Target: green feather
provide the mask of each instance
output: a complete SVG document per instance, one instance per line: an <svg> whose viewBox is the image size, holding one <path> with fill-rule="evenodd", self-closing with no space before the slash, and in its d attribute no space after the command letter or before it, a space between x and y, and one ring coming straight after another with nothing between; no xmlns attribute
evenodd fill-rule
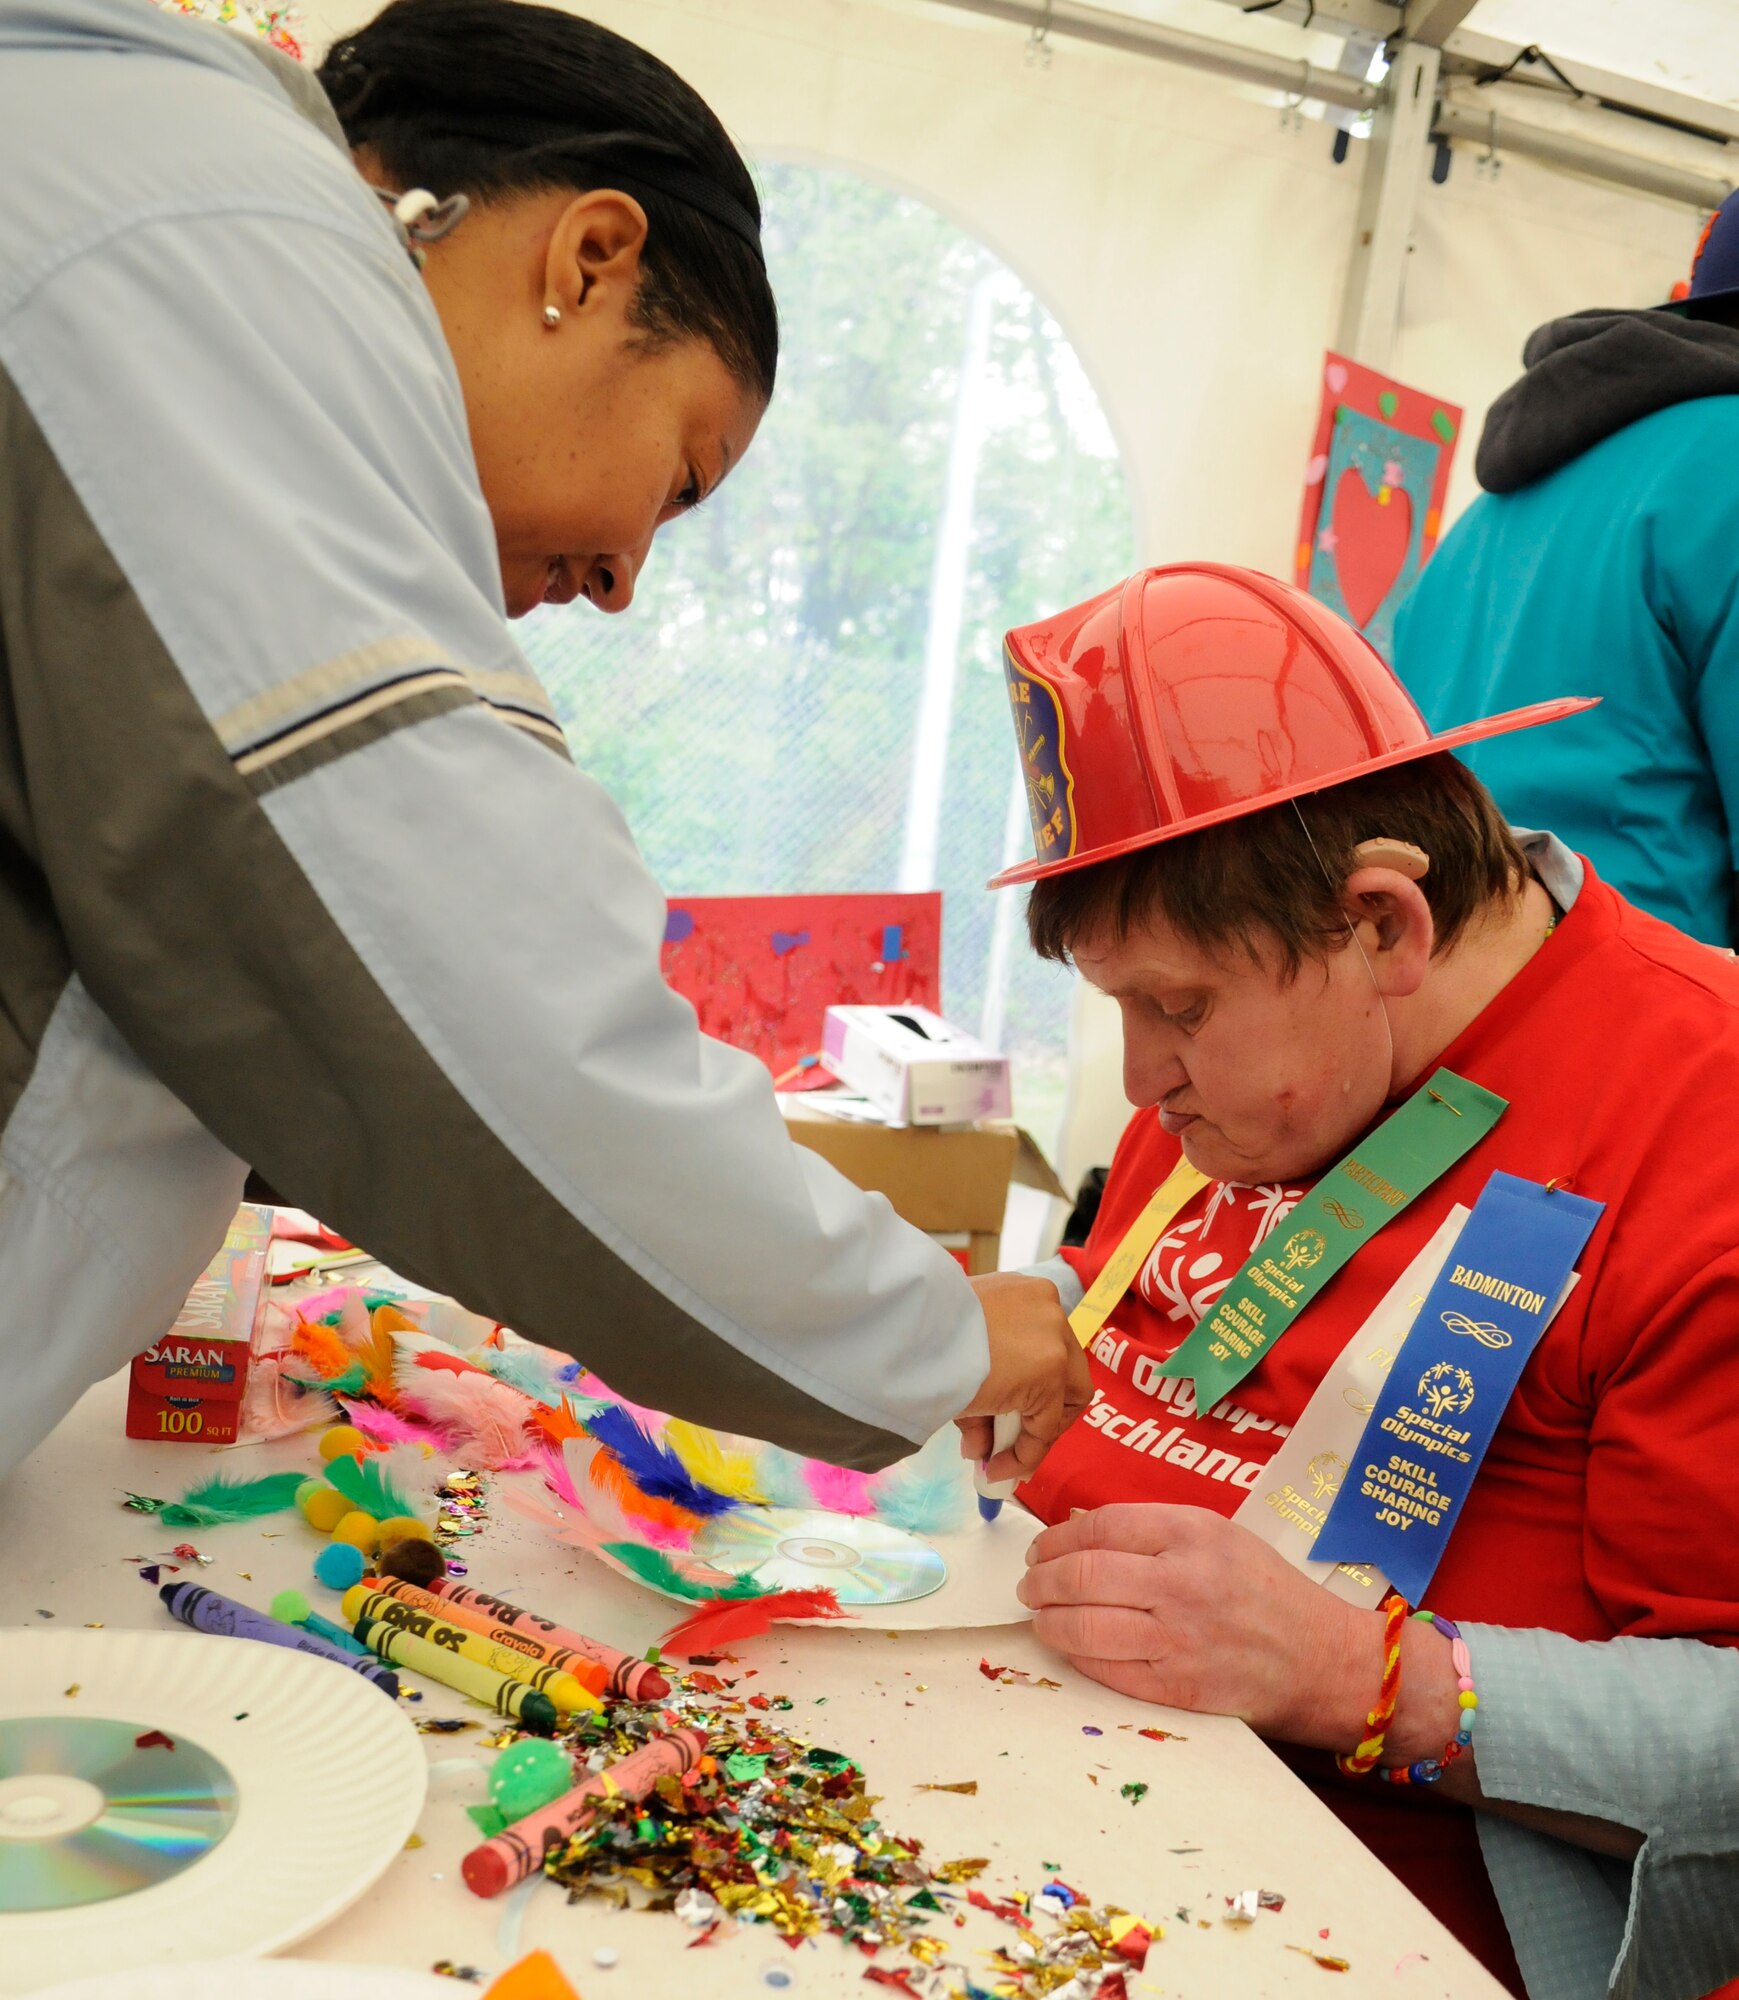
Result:
<svg viewBox="0 0 1739 2000"><path fill-rule="evenodd" d="M726 1588L714 1589L689 1577L662 1551L636 1543L616 1542L603 1545L603 1553L617 1561L650 1587L688 1602L709 1602L721 1599L755 1599L771 1593L748 1576L739 1576Z"/></svg>
<svg viewBox="0 0 1739 2000"><path fill-rule="evenodd" d="M294 1470L247 1481L233 1481L214 1476L188 1489L179 1500L163 1508L158 1518L167 1526L194 1528L257 1517L290 1509L295 1503L296 1491L307 1475Z"/></svg>
<svg viewBox="0 0 1739 2000"><path fill-rule="evenodd" d="M286 1377L294 1387L307 1391L318 1391L337 1396L358 1396L368 1388L369 1378L366 1365L359 1360L337 1375L325 1380Z"/></svg>
<svg viewBox="0 0 1739 2000"><path fill-rule="evenodd" d="M373 1465L362 1462L352 1456L342 1456L331 1461L325 1468L326 1479L357 1508L378 1520L416 1515L416 1507L412 1500Z"/></svg>

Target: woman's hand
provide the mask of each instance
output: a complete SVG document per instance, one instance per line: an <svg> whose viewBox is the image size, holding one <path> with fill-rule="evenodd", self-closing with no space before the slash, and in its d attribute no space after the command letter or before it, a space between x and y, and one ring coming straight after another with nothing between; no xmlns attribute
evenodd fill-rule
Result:
<svg viewBox="0 0 1739 2000"><path fill-rule="evenodd" d="M1249 1532L1215 1513L1182 1505L1120 1504L1084 1512L1035 1538L1019 1595L1036 1612L1036 1633L1086 1675L1135 1698L1189 1710L1237 1715L1263 1736L1344 1752L1357 1742L1381 1677L1382 1616L1335 1598Z"/></svg>

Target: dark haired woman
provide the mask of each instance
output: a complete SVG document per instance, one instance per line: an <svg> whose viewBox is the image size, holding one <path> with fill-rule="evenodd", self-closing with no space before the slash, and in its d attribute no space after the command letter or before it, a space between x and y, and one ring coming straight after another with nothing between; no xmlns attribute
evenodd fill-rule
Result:
<svg viewBox="0 0 1739 2000"><path fill-rule="evenodd" d="M849 1463L884 1463L957 1414L976 1447L993 1411L1020 1409L1030 1464L1088 1393L1052 1285L1013 1277L968 1286L944 1254L788 1141L759 1066L704 1039L657 973L664 904L608 799L568 762L558 726L502 619L553 596L624 608L657 527L703 498L748 446L773 384L777 334L752 181L715 117L662 63L589 23L513 0L403 0L331 52L319 88L248 41L126 0L15 0L0 21L0 678L0 1474L93 1382L161 1332L220 1237L248 1165L405 1272L587 1360L625 1395Z"/></svg>

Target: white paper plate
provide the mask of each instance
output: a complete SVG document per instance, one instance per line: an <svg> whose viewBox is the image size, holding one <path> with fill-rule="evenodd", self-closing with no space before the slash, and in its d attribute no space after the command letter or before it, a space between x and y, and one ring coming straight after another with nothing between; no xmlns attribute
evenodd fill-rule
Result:
<svg viewBox="0 0 1739 2000"><path fill-rule="evenodd" d="M427 1786L427 1762L418 1734L394 1703L356 1673L291 1649L194 1632L0 1632L0 1716L71 1715L134 1722L198 1744L229 1769L240 1797L236 1820L225 1837L183 1873L130 1894L65 1910L0 1914L0 1994L32 1993L52 1983L147 1966L173 1966L191 1980L190 1966L219 1957L263 1955L309 1935L365 1894L401 1851L420 1814ZM242 1988L230 1984L225 2000L239 2000Z"/></svg>
<svg viewBox="0 0 1739 2000"><path fill-rule="evenodd" d="M323 1962L231 1959L203 1964L189 1964L100 1976L42 1990L33 2000L455 2000L455 1982L449 1978L387 1967L348 1966Z"/></svg>

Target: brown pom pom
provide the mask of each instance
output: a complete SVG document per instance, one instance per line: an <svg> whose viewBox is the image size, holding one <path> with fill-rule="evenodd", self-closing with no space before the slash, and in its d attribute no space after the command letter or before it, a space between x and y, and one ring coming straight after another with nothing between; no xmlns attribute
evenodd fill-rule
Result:
<svg viewBox="0 0 1739 2000"><path fill-rule="evenodd" d="M414 1538L408 1538L398 1542L383 1552L375 1566L378 1573L393 1576L422 1589L446 1574L446 1563L441 1553L430 1541Z"/></svg>

